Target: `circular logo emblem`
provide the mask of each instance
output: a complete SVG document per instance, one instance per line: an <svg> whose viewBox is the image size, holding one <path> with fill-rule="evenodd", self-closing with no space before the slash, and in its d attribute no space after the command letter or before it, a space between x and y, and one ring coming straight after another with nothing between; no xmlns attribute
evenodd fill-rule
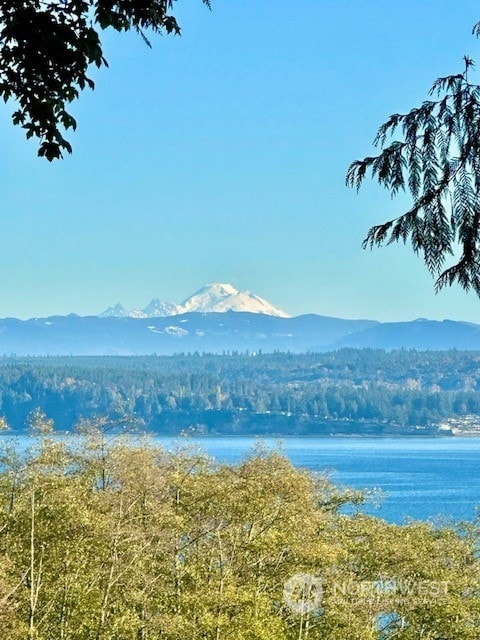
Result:
<svg viewBox="0 0 480 640"><path fill-rule="evenodd" d="M283 598L286 605L296 614L303 615L320 609L323 594L322 581L320 577L305 573L294 574L285 584L283 592Z"/></svg>

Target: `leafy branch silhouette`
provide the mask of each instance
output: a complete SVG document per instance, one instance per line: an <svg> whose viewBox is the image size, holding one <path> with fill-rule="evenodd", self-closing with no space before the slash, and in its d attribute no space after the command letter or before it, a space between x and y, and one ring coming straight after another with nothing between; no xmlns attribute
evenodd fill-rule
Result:
<svg viewBox="0 0 480 640"><path fill-rule="evenodd" d="M383 149L379 155L355 161L349 167L346 178L346 185L359 189L367 175L376 180L395 196L401 191L410 193L413 201L411 208L400 216L370 228L363 242L363 249L401 241L410 243L414 253L422 255L428 271L436 278L435 291L458 282L465 290L473 289L480 297L480 85L472 83L469 78L474 70L474 61L465 55L463 73L439 78L434 83L429 93L430 99L405 114L394 114L380 127L374 140L374 146ZM445 268L446 260L450 255L457 261ZM475 35L480 36L480 22L472 29ZM398 140L392 138L398 130L401 134Z"/></svg>

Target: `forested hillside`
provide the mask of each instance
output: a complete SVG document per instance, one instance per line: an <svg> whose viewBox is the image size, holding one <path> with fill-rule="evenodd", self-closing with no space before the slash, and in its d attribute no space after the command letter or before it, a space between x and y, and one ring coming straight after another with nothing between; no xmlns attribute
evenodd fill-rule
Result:
<svg viewBox="0 0 480 640"><path fill-rule="evenodd" d="M225 354L221 356L205 354L180 355L169 357L99 357L3 358L0 369L0 413L15 430L23 430L28 415L37 407L54 420L57 429L71 430L79 419L100 415L115 419L134 416L144 428L171 435L187 429L199 434L318 434L359 432L376 433L402 431L421 426L413 432L434 432L439 422L451 417L480 413L480 354L469 352L434 352L359 350L346 349L323 354Z"/></svg>

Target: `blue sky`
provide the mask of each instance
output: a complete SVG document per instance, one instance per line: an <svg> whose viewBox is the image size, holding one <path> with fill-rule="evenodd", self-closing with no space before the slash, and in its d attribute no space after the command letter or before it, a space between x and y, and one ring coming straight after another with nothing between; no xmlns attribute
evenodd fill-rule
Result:
<svg viewBox="0 0 480 640"><path fill-rule="evenodd" d="M464 53L480 60L480 44L471 34L472 25L480 19L480 9L477 1L303 0L294 3L281 0L214 0L211 13L198 1L179 0L175 8L182 27L182 37L152 37L152 51L135 35L103 34L104 51L111 68L92 72L96 82L95 92L85 92L72 108L79 130L70 136L74 154L52 165L36 157L35 143L25 141L22 131L9 125L9 108L1 107L0 208L2 235L0 316L28 317L70 313L95 314L119 300L128 307L144 307L154 296L177 302L208 282L229 282L240 289L249 289L295 315L303 313L395 320L423 317L460 319L480 323L480 300L456 288L434 296L433 283L419 258L403 246L365 252L360 246L368 227L400 213L407 200L394 200L373 182L368 184L357 194L343 185L348 163L371 152L371 142L378 126L393 112L407 110L424 100L435 77L461 71Z"/></svg>

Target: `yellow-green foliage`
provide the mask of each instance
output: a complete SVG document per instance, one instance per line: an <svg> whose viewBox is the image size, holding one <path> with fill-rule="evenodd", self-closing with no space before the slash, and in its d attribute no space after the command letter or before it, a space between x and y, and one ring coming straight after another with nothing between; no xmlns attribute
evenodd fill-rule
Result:
<svg viewBox="0 0 480 640"><path fill-rule="evenodd" d="M360 514L342 515L343 504L360 502L359 493L337 489L325 479L294 468L282 455L258 449L238 466L219 465L190 449L167 453L146 441L109 438L101 420L87 428L82 438L71 443L54 440L48 428L38 428L43 416L36 416L38 438L35 450L24 457L6 449L0 465L0 637L15 640L275 640L279 639L368 640L384 638L446 640L472 640L480 638L480 567L476 558L477 530L474 525L462 532L418 523L400 527ZM284 599L284 584L299 573L313 576L321 582L323 592L314 609L302 612Z"/></svg>

